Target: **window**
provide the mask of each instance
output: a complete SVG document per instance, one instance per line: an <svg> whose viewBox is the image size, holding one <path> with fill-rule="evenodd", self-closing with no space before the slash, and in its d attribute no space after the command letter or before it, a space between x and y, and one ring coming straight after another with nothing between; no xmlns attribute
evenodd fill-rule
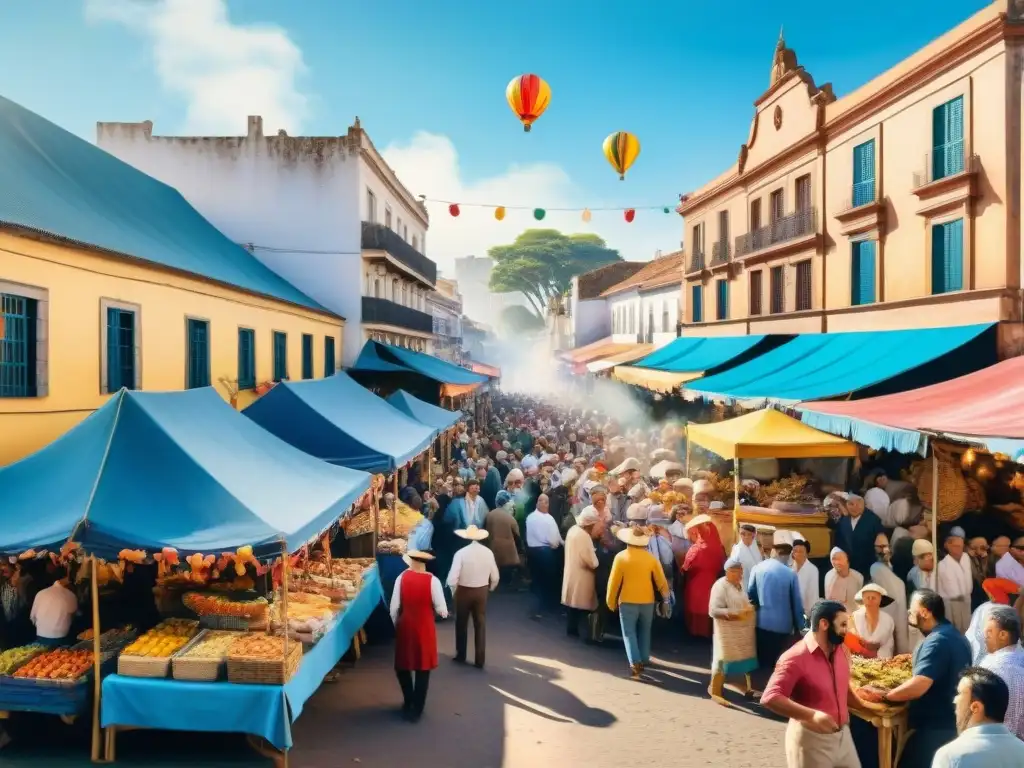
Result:
<svg viewBox="0 0 1024 768"><path fill-rule="evenodd" d="M312 379L314 375L313 364L313 336L310 334L302 334L302 379Z"/></svg>
<svg viewBox="0 0 1024 768"><path fill-rule="evenodd" d="M763 270L758 270L749 273L749 314L752 316L760 316L762 312L763 278Z"/></svg>
<svg viewBox="0 0 1024 768"><path fill-rule="evenodd" d="M403 233L403 223L400 217L398 217L396 227L396 233L403 237L403 240L406 239Z"/></svg>
<svg viewBox="0 0 1024 768"><path fill-rule="evenodd" d="M703 323L702 300L702 285L696 284L691 287L691 310L693 323Z"/></svg>
<svg viewBox="0 0 1024 768"><path fill-rule="evenodd" d="M648 312L647 335L650 336L654 331L654 317L653 304L648 306Z"/></svg>
<svg viewBox="0 0 1024 768"><path fill-rule="evenodd" d="M412 246L415 250L419 251L419 239L417 235L413 235L412 242Z"/></svg>
<svg viewBox="0 0 1024 768"><path fill-rule="evenodd" d="M797 212L804 212L810 210L811 206L811 176L807 174L797 178L795 183L796 203Z"/></svg>
<svg viewBox="0 0 1024 768"><path fill-rule="evenodd" d="M852 204L854 208L873 202L875 198L875 140L870 140L854 147L853 154L853 195Z"/></svg>
<svg viewBox="0 0 1024 768"><path fill-rule="evenodd" d="M778 314L784 312L785 308L784 266L771 267L770 276L770 314Z"/></svg>
<svg viewBox="0 0 1024 768"><path fill-rule="evenodd" d="M945 223L932 226L932 258L931 262L932 278L932 295L963 290L963 219L958 219Z"/></svg>
<svg viewBox="0 0 1024 768"><path fill-rule="evenodd" d="M756 199L750 202L750 231L755 231L761 228L761 199Z"/></svg>
<svg viewBox="0 0 1024 768"><path fill-rule="evenodd" d="M287 334L283 332L273 331L273 381L278 382L288 379L287 354Z"/></svg>
<svg viewBox="0 0 1024 768"><path fill-rule="evenodd" d="M864 240L852 242L851 265L851 305L862 305L874 303L876 296L876 242L872 240Z"/></svg>
<svg viewBox="0 0 1024 768"><path fill-rule="evenodd" d="M728 319L728 279L720 279L716 281L716 320L724 320Z"/></svg>
<svg viewBox="0 0 1024 768"><path fill-rule="evenodd" d="M392 229L392 211L390 205L385 204L385 217L384 224L387 229Z"/></svg>
<svg viewBox="0 0 1024 768"><path fill-rule="evenodd" d="M932 180L938 180L962 172L964 168L963 111L963 97L960 96L936 108L933 113L933 140L932 163L933 169Z"/></svg>
<svg viewBox="0 0 1024 768"><path fill-rule="evenodd" d="M209 346L209 321L189 318L187 322L187 351L188 355L187 364L187 388L191 389L209 386L211 381Z"/></svg>
<svg viewBox="0 0 1024 768"><path fill-rule="evenodd" d="M374 223L376 223L376 197L372 190L368 189L366 190L367 200L367 221Z"/></svg>
<svg viewBox="0 0 1024 768"><path fill-rule="evenodd" d="M728 211L720 211L718 218L718 241L721 245L720 246L723 250L726 248L729 240L729 216Z"/></svg>
<svg viewBox="0 0 1024 768"><path fill-rule="evenodd" d="M665 333L669 332L669 313L668 304L667 300L663 301L662 308L662 332Z"/></svg>
<svg viewBox="0 0 1024 768"><path fill-rule="evenodd" d="M784 190L779 189L772 192L770 196L770 223L774 224L780 219L784 217Z"/></svg>
<svg viewBox="0 0 1024 768"><path fill-rule="evenodd" d="M101 352L101 393L113 393L125 388L133 390L141 388L141 378L139 369L140 351L138 336L140 309L137 305L116 303L105 299L100 301L101 315L105 330L105 337Z"/></svg>
<svg viewBox="0 0 1024 768"><path fill-rule="evenodd" d="M256 387L255 343L255 337L254 330L246 328L239 328L238 333L238 389L250 389Z"/></svg>
<svg viewBox="0 0 1024 768"><path fill-rule="evenodd" d="M334 336L324 336L324 376L334 376L338 371L338 367L335 361Z"/></svg>
<svg viewBox="0 0 1024 768"><path fill-rule="evenodd" d="M30 297L12 293L0 293L0 389L0 397L32 397L41 396L37 386L37 323L40 302Z"/></svg>
<svg viewBox="0 0 1024 768"><path fill-rule="evenodd" d="M407 225L402 225L402 234L403 238L407 243L408 241L408 229Z"/></svg>
<svg viewBox="0 0 1024 768"><path fill-rule="evenodd" d="M795 298L797 311L804 311L812 309L812 263L809 259L796 263L796 294Z"/></svg>
<svg viewBox="0 0 1024 768"><path fill-rule="evenodd" d="M381 282L379 278L374 278L374 292L373 294L375 298L381 298Z"/></svg>
<svg viewBox="0 0 1024 768"><path fill-rule="evenodd" d="M697 224L692 227L693 248L694 254L702 254L704 251L704 229L703 224Z"/></svg>

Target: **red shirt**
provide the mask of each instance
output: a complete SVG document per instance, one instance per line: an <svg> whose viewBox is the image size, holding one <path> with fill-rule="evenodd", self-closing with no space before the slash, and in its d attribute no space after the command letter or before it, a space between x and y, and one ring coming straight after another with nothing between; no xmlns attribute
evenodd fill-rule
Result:
<svg viewBox="0 0 1024 768"><path fill-rule="evenodd" d="M762 704L767 705L774 699L782 697L788 698L801 705L830 715L841 727L849 722L849 717L847 701L850 677L849 662L846 650L840 646L833 651L831 662L818 644L814 635L808 632L805 638L784 652L776 666L761 699Z"/></svg>

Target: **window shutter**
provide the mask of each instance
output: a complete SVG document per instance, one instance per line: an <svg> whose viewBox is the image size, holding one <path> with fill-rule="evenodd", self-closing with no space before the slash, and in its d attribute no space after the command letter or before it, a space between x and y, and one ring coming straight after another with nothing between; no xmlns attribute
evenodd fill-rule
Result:
<svg viewBox="0 0 1024 768"><path fill-rule="evenodd" d="M957 291L963 289L963 220L959 219L945 224L946 235L945 240L945 282L947 291Z"/></svg>
<svg viewBox="0 0 1024 768"><path fill-rule="evenodd" d="M962 172L964 168L963 143L964 132L963 119L963 97L958 97L947 104L946 113L946 143L945 160L946 174L950 175Z"/></svg>
<svg viewBox="0 0 1024 768"><path fill-rule="evenodd" d="M852 260L852 289L851 304L856 305L870 304L875 302L876 246L876 241L865 240L853 243Z"/></svg>
<svg viewBox="0 0 1024 768"><path fill-rule="evenodd" d="M119 379L120 365L119 361L118 330L120 326L120 309L108 307L106 315L106 365L103 373L102 392L107 393L113 392L120 388Z"/></svg>

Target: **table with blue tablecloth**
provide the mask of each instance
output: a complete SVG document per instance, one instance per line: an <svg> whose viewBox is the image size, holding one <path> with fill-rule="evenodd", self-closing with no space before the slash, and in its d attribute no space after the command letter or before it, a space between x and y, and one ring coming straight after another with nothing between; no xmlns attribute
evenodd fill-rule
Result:
<svg viewBox="0 0 1024 768"><path fill-rule="evenodd" d="M403 555L378 553L376 559L381 581L383 591L386 599L390 600L395 584L399 575L408 568Z"/></svg>
<svg viewBox="0 0 1024 768"><path fill-rule="evenodd" d="M359 592L321 639L305 653L296 672L284 686L214 682L196 682L111 675L102 682L101 723L104 728L121 727L189 731L230 732L243 733L261 737L278 749L283 750L292 747L291 724L301 715L305 703L351 646L357 634L384 598L377 568L370 568L364 574Z"/></svg>

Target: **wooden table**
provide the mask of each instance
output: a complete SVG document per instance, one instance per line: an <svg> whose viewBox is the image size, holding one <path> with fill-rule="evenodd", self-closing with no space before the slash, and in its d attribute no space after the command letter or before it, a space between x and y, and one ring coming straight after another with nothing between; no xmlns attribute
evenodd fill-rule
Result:
<svg viewBox="0 0 1024 768"><path fill-rule="evenodd" d="M878 730L878 752L880 768L897 768L909 735L907 724L907 705L897 705L869 704L863 701L861 706L850 707L850 713L872 725Z"/></svg>

